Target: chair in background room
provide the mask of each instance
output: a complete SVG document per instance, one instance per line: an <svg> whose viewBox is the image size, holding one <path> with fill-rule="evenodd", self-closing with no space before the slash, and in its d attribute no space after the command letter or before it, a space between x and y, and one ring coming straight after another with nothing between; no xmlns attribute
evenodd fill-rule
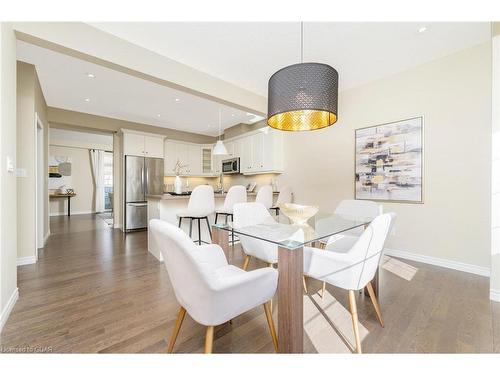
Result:
<svg viewBox="0 0 500 375"><path fill-rule="evenodd" d="M190 220L189 225L189 236L192 237L192 226L193 220L198 220L198 243L200 246L202 242L201 227L200 221L205 220L207 225L208 231L211 239L211 231L208 216L214 213L215 207L215 200L213 187L209 185L201 185L194 188L190 196L187 209L177 214L179 218L179 228L181 227L182 219L186 218Z"/></svg>
<svg viewBox="0 0 500 375"><path fill-rule="evenodd" d="M171 353L185 316L186 312L197 322L207 327L205 342L205 353L212 353L214 327L222 324L258 306L263 304L275 351L279 348L272 316L270 303L277 290L278 271L270 268L264 268L248 272L228 264L222 248L215 244L196 246L184 231L165 221L154 219L150 221L151 239L156 247L160 249L176 298L180 306L176 322L167 347L167 352Z"/></svg>

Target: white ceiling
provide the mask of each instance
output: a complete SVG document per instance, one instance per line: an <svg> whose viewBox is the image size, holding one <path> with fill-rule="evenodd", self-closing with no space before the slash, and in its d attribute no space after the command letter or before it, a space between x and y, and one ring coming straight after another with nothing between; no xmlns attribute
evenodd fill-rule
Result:
<svg viewBox="0 0 500 375"><path fill-rule="evenodd" d="M111 23L92 23L93 26L136 44L259 94L267 97L267 83L271 74L284 66L300 62L300 23L279 22L273 23L217 22ZM490 39L490 26L489 22L477 23L425 23L350 23L346 22L316 23L306 22L304 26L304 60L327 63L338 70L340 77L340 90L352 88L484 42ZM417 32L423 25L428 29L424 33Z"/></svg>
<svg viewBox="0 0 500 375"><path fill-rule="evenodd" d="M18 59L36 65L43 91L48 105L71 110L214 136L218 134L218 109L223 108L222 129L242 122L249 123L251 118L245 112L75 58L23 42L18 41ZM178 23L160 23L92 23L92 25L136 44L259 94L267 97L267 83L271 74L284 66L300 61L300 23ZM304 25L304 61L314 61L330 64L338 70L340 77L340 91L356 87L469 47L485 42L490 39L490 23L306 23ZM417 32L423 25L428 29L422 33ZM86 77L89 72L95 75L93 79Z"/></svg>
<svg viewBox="0 0 500 375"><path fill-rule="evenodd" d="M49 106L163 127L214 136L219 134L218 128L219 108L222 108L222 129L241 123L249 123L262 118L252 116L246 112L170 88L85 61L20 41L17 41L17 59L35 65L46 101ZM95 78L88 78L87 73L95 74Z"/></svg>
<svg viewBox="0 0 500 375"><path fill-rule="evenodd" d="M81 143L100 145L104 145L108 146L112 148L113 144L113 136L110 134L83 132L63 129L55 128L49 128L49 143L55 140L62 141L73 141Z"/></svg>

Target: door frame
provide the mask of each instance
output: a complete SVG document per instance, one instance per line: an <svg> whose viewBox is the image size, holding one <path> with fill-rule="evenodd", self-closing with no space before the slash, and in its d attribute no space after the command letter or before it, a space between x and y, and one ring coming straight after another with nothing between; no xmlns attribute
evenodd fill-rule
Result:
<svg viewBox="0 0 500 375"><path fill-rule="evenodd" d="M45 198L45 180L43 177L45 174L45 136L46 128L43 123L37 112L35 112L34 126L35 146L34 160L35 187L35 261L38 261L38 249L45 247L46 237L46 233L44 233L46 216L45 213L45 200L47 200L47 207L48 205L48 194ZM42 182L40 185L39 181L40 177Z"/></svg>

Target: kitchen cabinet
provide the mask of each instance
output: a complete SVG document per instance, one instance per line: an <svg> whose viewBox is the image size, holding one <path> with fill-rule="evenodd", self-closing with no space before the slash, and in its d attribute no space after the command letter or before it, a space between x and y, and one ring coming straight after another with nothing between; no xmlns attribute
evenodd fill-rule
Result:
<svg viewBox="0 0 500 375"><path fill-rule="evenodd" d="M198 145L193 145L188 145L188 161L187 174L190 175L197 175L195 176L201 175L201 171L202 167L201 165L202 161L201 156L201 147Z"/></svg>
<svg viewBox="0 0 500 375"><path fill-rule="evenodd" d="M281 173L283 170L283 136L276 131L266 130L262 131L243 137L239 140L240 154L240 165L241 173L246 174L271 173Z"/></svg>
<svg viewBox="0 0 500 375"><path fill-rule="evenodd" d="M149 136L145 136L144 139L145 156L149 157L160 158L164 158L164 139L161 137Z"/></svg>
<svg viewBox="0 0 500 375"><path fill-rule="evenodd" d="M201 148L201 155L202 159L201 166L201 171L203 175L209 175L213 174L213 165L212 148L209 146L202 147Z"/></svg>
<svg viewBox="0 0 500 375"><path fill-rule="evenodd" d="M181 174L183 176L213 176L212 145L203 145L178 141L168 140L165 143L165 175L174 176L175 174L173 171L178 159L181 165L186 165Z"/></svg>
<svg viewBox="0 0 500 375"><path fill-rule="evenodd" d="M142 156L149 157L160 158L164 158L164 149L163 145L164 141L162 136L158 136L152 135L150 136L138 133L128 132L124 131L123 138L123 149L124 155Z"/></svg>

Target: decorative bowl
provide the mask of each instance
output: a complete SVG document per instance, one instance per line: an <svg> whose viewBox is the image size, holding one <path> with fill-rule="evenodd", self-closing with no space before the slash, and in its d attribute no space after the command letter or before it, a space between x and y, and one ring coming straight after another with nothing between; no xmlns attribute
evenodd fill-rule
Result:
<svg viewBox="0 0 500 375"><path fill-rule="evenodd" d="M291 220L292 224L298 225L302 225L307 224L308 219L314 216L318 211L318 206L308 206L290 203L283 203L279 205L280 211Z"/></svg>

